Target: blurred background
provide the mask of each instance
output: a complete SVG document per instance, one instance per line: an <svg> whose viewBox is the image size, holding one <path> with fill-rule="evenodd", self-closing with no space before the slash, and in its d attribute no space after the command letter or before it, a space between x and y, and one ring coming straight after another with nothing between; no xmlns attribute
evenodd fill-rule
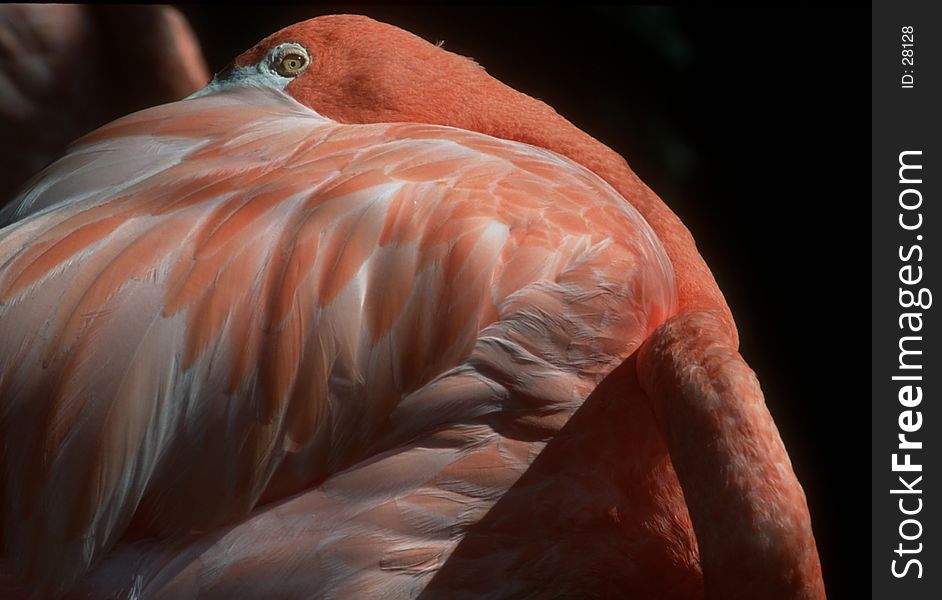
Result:
<svg viewBox="0 0 942 600"><path fill-rule="evenodd" d="M865 346L865 219L869 212L863 174L868 143L869 10L624 7L515 7L348 5L277 6L270 5L187 5L177 7L189 19L212 73L270 33L300 20L330 13L360 13L402 27L451 51L474 58L499 80L546 102L585 131L622 154L642 179L677 213L692 232L728 301L739 326L742 353L757 374L808 498L830 599L849 598L855 585L863 585L858 561L850 551L867 547L869 519L852 505L865 505L863 488L870 478L864 438L869 413L860 352ZM148 70L111 60L135 48L134 35L102 50L104 76L127 85L147 85ZM90 128L147 103L138 96L72 127ZM103 89L101 102L117 93ZM119 29L131 16L117 18Z"/></svg>

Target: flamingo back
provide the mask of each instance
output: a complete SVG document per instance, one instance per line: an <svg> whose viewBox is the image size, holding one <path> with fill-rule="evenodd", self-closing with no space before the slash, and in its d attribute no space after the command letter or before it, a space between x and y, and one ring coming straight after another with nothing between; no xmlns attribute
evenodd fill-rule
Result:
<svg viewBox="0 0 942 600"><path fill-rule="evenodd" d="M66 590L128 533L160 537L192 536L243 519L257 505L318 487L272 510L280 516L300 502L320 527L339 518L356 526L319 559L321 572L348 576L368 563L373 519L396 541L371 573L407 571L411 582L429 580L435 565L459 543L471 525L511 487L592 392L677 307L671 264L653 231L628 202L592 172L550 151L454 128L416 124L342 125L324 118L275 89L235 88L135 113L82 138L0 214L0 326L0 419L4 545L20 572L56 591ZM298 522L289 518L265 533L274 549L281 528ZM421 545L419 531L436 530L442 544ZM263 512L240 525L240 536L268 518ZM393 497L416 505L389 513Z"/></svg>

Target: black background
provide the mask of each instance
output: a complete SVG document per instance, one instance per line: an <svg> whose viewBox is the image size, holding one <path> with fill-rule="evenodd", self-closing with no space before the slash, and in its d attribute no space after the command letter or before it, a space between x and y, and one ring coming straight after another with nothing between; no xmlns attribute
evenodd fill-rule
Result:
<svg viewBox="0 0 942 600"><path fill-rule="evenodd" d="M869 413L865 360L866 332L867 166L870 16L869 8L711 9L620 7L517 7L320 5L304 6L225 6L181 6L202 42L211 70L218 70L245 49L281 27L322 14L356 12L405 28L430 41L445 40L445 49L475 58L490 74L521 91L544 100L585 131L618 151L690 228L728 301L739 326L742 354L757 373L808 499L830 599L857 597L867 583L865 549L868 545L866 429Z"/></svg>

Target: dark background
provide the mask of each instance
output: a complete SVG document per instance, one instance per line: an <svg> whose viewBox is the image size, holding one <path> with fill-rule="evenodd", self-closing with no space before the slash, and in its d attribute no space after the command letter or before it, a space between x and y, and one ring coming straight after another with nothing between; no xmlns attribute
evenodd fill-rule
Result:
<svg viewBox="0 0 942 600"><path fill-rule="evenodd" d="M865 588L869 526L865 488L870 480L865 441L869 411L865 361L868 187L865 178L869 135L869 9L695 9L635 7L512 7L321 5L303 6L181 6L197 33L213 72L220 69L239 53L280 28L321 14L356 12L405 28L430 41L444 40L447 50L475 58L490 74L517 89L547 102L579 127L625 156L635 171L674 210L693 233L731 308L739 326L742 354L758 374L769 405L807 495L830 599L851 598Z"/></svg>

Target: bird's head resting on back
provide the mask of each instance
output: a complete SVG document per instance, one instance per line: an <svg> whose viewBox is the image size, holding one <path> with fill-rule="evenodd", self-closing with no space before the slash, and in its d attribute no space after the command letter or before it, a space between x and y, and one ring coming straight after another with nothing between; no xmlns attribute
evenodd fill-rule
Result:
<svg viewBox="0 0 942 600"><path fill-rule="evenodd" d="M727 323L735 338L735 328L725 301L686 228L667 206L633 173L621 156L570 123L544 103L512 89L491 76L473 60L452 53L399 28L357 15L330 15L298 23L268 37L241 55L212 81L207 90L241 84L278 87L319 114L341 123L415 122L451 126L542 147L575 160L607 181L638 209L659 236L672 261L675 270L680 307L716 308Z"/></svg>

